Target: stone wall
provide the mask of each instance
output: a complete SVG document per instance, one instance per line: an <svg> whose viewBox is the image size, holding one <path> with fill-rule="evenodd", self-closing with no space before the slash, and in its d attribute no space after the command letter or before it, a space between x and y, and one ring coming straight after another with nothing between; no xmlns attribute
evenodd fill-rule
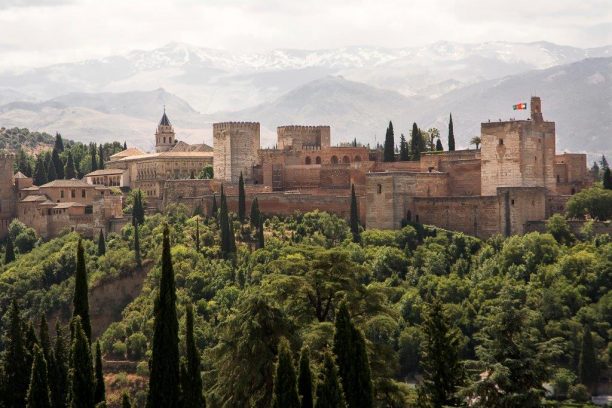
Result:
<svg viewBox="0 0 612 408"><path fill-rule="evenodd" d="M216 179L224 181L237 183L241 172L246 180L251 180L253 167L258 163L258 151L260 147L260 124L256 122L226 122L213 124L213 129L214 175Z"/></svg>
<svg viewBox="0 0 612 408"><path fill-rule="evenodd" d="M294 125L290 126L281 126L277 128L278 149L289 149L300 150L305 147L311 147L316 146L325 148L330 146L330 126L299 126Z"/></svg>

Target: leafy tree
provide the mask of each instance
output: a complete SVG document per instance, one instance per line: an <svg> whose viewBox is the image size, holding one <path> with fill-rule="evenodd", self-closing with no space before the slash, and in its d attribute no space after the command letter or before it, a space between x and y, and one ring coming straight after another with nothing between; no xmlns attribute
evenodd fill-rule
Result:
<svg viewBox="0 0 612 408"><path fill-rule="evenodd" d="M601 169L604 170L610 167L607 160L605 156L606 155L602 155L600 162Z"/></svg>
<svg viewBox="0 0 612 408"><path fill-rule="evenodd" d="M36 157L37 159L35 165L33 176L33 184L37 186L41 186L47 183L47 169L46 169L42 153Z"/></svg>
<svg viewBox="0 0 612 408"><path fill-rule="evenodd" d="M238 208L238 216L241 223L244 223L246 216L246 202L245 189L244 180L242 172L240 174L238 189L239 187Z"/></svg>
<svg viewBox="0 0 612 408"><path fill-rule="evenodd" d="M145 218L145 204L143 198L142 190L139 189L133 192L133 198L132 221L133 225L138 224L143 225Z"/></svg>
<svg viewBox="0 0 612 408"><path fill-rule="evenodd" d="M439 137L436 142L436 149L434 150L438 151L442 151L444 150L443 147L442 143Z"/></svg>
<svg viewBox="0 0 612 408"><path fill-rule="evenodd" d="M393 125L390 120L386 133L384 145L383 161L388 162L395 161L395 149L394 134Z"/></svg>
<svg viewBox="0 0 612 408"><path fill-rule="evenodd" d="M94 378L94 372L90 347L90 342L85 332L81 323L81 317L76 314L71 323L72 327L71 330L73 334L70 354L69 375L69 396L68 394L69 407L74 408L92 408L95 406L94 399L94 391L95 387Z"/></svg>
<svg viewBox="0 0 612 408"><path fill-rule="evenodd" d="M106 243L104 235L102 228L99 233L98 242L98 250L97 252L98 256L101 256L106 254Z"/></svg>
<svg viewBox="0 0 612 408"><path fill-rule="evenodd" d="M575 194L567 201L566 210L569 217L578 218L583 218L587 215L597 220L604 221L612 218L612 191L597 187L593 187L581 191Z"/></svg>
<svg viewBox="0 0 612 408"><path fill-rule="evenodd" d="M200 226L199 217L200 216L196 216L196 230L194 239L195 243L196 251L199 252L200 252L200 229L199 224Z"/></svg>
<svg viewBox="0 0 612 408"><path fill-rule="evenodd" d="M330 353L326 352L324 356L324 361L323 368L318 381L316 392L317 398L315 408L344 408L347 406L342 389L342 388L338 379L338 370Z"/></svg>
<svg viewBox="0 0 612 408"><path fill-rule="evenodd" d="M79 324L83 329L88 340L91 341L91 326L89 314L88 289L88 282L86 266L85 262L83 245L81 240L79 240L77 248L75 279L75 284L73 300L73 318L79 315L80 319Z"/></svg>
<svg viewBox="0 0 612 408"><path fill-rule="evenodd" d="M563 215L559 214L554 214L547 220L546 224L546 228L547 232L551 234L555 239L555 240L561 244L570 244L574 241L574 237L572 233L569 225L566 219Z"/></svg>
<svg viewBox="0 0 612 408"><path fill-rule="evenodd" d="M590 327L586 324L583 328L583 333L580 354L578 369L578 376L580 383L586 386L590 391L594 390L599 378L599 367L591 333Z"/></svg>
<svg viewBox="0 0 612 408"><path fill-rule="evenodd" d="M61 134L57 133L56 133L54 145L54 150L56 150L60 153L62 153L64 150L64 145L63 140Z"/></svg>
<svg viewBox="0 0 612 408"><path fill-rule="evenodd" d="M452 326L448 318L445 314L440 300L437 298L428 306L422 326L423 340L421 347L422 356L420 361L423 375L423 382L419 390L419 399L422 406L440 407L449 405L456 406L460 402L456 395L458 388L464 384L464 370L459 356L461 349L461 333L457 328Z"/></svg>
<svg viewBox="0 0 612 408"><path fill-rule="evenodd" d="M362 333L355 327L351 319L346 303L343 302L340 306L336 316L333 349L338 366L338 370L342 383L345 394L347 406L350 408L373 407L373 389L370 374L370 368L366 349L365 340Z"/></svg>
<svg viewBox="0 0 612 408"><path fill-rule="evenodd" d="M73 156L71 151L68 151L67 156L66 164L64 170L64 175L66 179L72 179L77 177L77 172L74 161Z"/></svg>
<svg viewBox="0 0 612 408"><path fill-rule="evenodd" d="M229 259L232 253L233 253L232 248L233 235L232 233L231 222L229 218L227 203L225 194L222 186L221 193L221 204L219 214L219 225L221 236L221 250L223 255L225 259Z"/></svg>
<svg viewBox="0 0 612 408"><path fill-rule="evenodd" d="M6 407L21 407L25 405L26 395L28 390L31 366L28 366L26 356L28 352L26 348L26 341L24 337L22 322L17 301L13 300L9 309L8 316L9 325L5 336L4 347L4 357L3 361L4 375L3 381L5 389L11 391L4 394L4 402Z"/></svg>
<svg viewBox="0 0 612 408"><path fill-rule="evenodd" d="M19 147L16 159L16 164L17 170L23 174L28 177L32 177L32 169L29 157L23 149Z"/></svg>
<svg viewBox="0 0 612 408"><path fill-rule="evenodd" d="M314 404L313 399L313 382L310 364L310 354L309 349L306 345L301 351L299 364L298 385L298 393L301 399L301 408L313 408Z"/></svg>
<svg viewBox="0 0 612 408"><path fill-rule="evenodd" d="M358 211L357 200L355 192L354 183L351 186L351 196L350 219L350 226L353 239L353 242L358 243L361 241L360 232L359 212Z"/></svg>
<svg viewBox="0 0 612 408"><path fill-rule="evenodd" d="M400 147L399 160L402 161L407 161L410 159L408 149L408 145L405 138L404 134L402 133L400 137Z"/></svg>
<svg viewBox="0 0 612 408"><path fill-rule="evenodd" d="M259 224L259 219L261 216L259 209L258 200L256 196L252 201L250 213L250 222L252 226L257 227Z"/></svg>
<svg viewBox="0 0 612 408"><path fill-rule="evenodd" d="M416 123L413 123L411 134L411 141L410 145L411 149L411 156L412 160L419 160L422 152L425 151L425 147L422 134Z"/></svg>
<svg viewBox="0 0 612 408"><path fill-rule="evenodd" d="M140 243L139 232L139 228L137 222L134 226L134 255L137 267L140 268L142 267L142 261Z"/></svg>
<svg viewBox="0 0 612 408"><path fill-rule="evenodd" d="M180 400L179 383L178 322L176 308L176 293L174 273L172 262L168 226L165 226L163 233L161 276L158 295L155 301L155 315L151 362L150 366L149 389L147 397L147 407L177 407Z"/></svg>
<svg viewBox="0 0 612 408"><path fill-rule="evenodd" d="M187 363L185 368L185 372L181 379L183 398L183 408L202 408L206 406L203 391L200 362L200 353L195 344L194 331L194 325L193 308L191 304L188 304L186 310L186 334L185 341L186 357Z"/></svg>
<svg viewBox="0 0 612 408"><path fill-rule="evenodd" d="M602 180L604 189L611 190L612 190L612 180L611 171L609 167L604 170L604 171Z"/></svg>
<svg viewBox="0 0 612 408"><path fill-rule="evenodd" d="M103 373L101 352L99 340L98 342L97 340L95 350L95 363L94 370L95 378L94 401L97 404L101 402L105 402L106 398L105 386Z"/></svg>
<svg viewBox="0 0 612 408"><path fill-rule="evenodd" d="M204 167L198 175L197 178L200 179L213 179L214 175L213 167L209 165L208 165Z"/></svg>
<svg viewBox="0 0 612 408"><path fill-rule="evenodd" d="M274 386L272 408L300 408L300 402L296 385L296 375L289 345L286 339L281 339L278 348L278 361L274 381Z"/></svg>
<svg viewBox="0 0 612 408"><path fill-rule="evenodd" d="M470 139L470 145L474 145L476 149L480 149L479 148L481 144L481 139L479 136L475 136Z"/></svg>
<svg viewBox="0 0 612 408"><path fill-rule="evenodd" d="M451 151L455 151L455 141L453 124L452 115L451 113L449 117L448 134L448 150Z"/></svg>
<svg viewBox="0 0 612 408"><path fill-rule="evenodd" d="M26 408L51 408L50 394L47 377L47 365L41 349L38 345L35 345L33 352L33 361L28 391Z"/></svg>
<svg viewBox="0 0 612 408"><path fill-rule="evenodd" d="M6 240L5 252L5 256L4 258L5 264L7 264L14 261L15 259L15 255L13 243L13 242L9 235Z"/></svg>

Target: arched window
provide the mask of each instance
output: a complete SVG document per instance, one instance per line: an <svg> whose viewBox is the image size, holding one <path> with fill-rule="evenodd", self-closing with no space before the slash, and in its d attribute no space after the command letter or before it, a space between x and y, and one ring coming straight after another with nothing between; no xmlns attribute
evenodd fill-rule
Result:
<svg viewBox="0 0 612 408"><path fill-rule="evenodd" d="M305 159L305 163L306 165L310 165L311 163L311 159L308 155Z"/></svg>
<svg viewBox="0 0 612 408"><path fill-rule="evenodd" d="M334 155L334 156L331 157L331 163L333 164L337 164L338 162L338 157Z"/></svg>
<svg viewBox="0 0 612 408"><path fill-rule="evenodd" d="M344 156L342 160L343 160L343 163L348 164L350 163L350 160L348 156Z"/></svg>
<svg viewBox="0 0 612 408"><path fill-rule="evenodd" d="M361 157L358 155L354 157L354 162L361 162Z"/></svg>
<svg viewBox="0 0 612 408"><path fill-rule="evenodd" d="M321 164L321 157L319 156L317 156L315 160L316 165L317 164Z"/></svg>

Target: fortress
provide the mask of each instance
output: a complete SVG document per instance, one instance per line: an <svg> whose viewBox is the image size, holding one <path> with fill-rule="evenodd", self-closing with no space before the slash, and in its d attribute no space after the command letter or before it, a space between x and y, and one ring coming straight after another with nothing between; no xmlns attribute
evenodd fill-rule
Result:
<svg viewBox="0 0 612 408"><path fill-rule="evenodd" d="M176 140L173 128L165 112L155 133L156 153L145 153L133 147L111 156L104 169L87 174L83 180L60 180L41 186L32 186L31 180L20 174L12 175L12 154L0 156L0 233L5 233L11 219L17 217L46 237L56 234L63 228L112 231L125 222L121 212L121 195L110 195L111 188L140 189L146 194L148 211L161 211L170 204L182 203L194 210L199 207L205 214L211 214L213 197L224 187L231 211L237 209L238 183L241 173L244 177L247 205L257 196L261 212L270 215L286 215L318 209L348 217L350 208L350 188L354 185L358 200L360 220L368 228L398 229L404 222L418 222L460 231L485 238L498 233L508 235L524 233L527 222L544 220L552 214L564 211L565 202L574 193L590 185L585 154L556 154L555 123L543 120L540 97L532 97L530 119L481 123L481 149L422 153L419 161L382 162L380 151L361 146L332 146L330 126L281 126L277 128L277 147L263 150L260 146L260 125L256 122L228 122L213 124L213 147L187 144ZM213 166L214 179L196 179L204 166Z"/></svg>

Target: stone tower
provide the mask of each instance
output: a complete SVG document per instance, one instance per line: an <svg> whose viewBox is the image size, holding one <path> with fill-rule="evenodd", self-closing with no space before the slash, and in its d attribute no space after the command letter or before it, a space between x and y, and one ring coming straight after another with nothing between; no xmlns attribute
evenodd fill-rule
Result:
<svg viewBox="0 0 612 408"><path fill-rule="evenodd" d="M258 150L260 147L260 124L257 122L224 122L224 123L213 123L214 178L224 182L235 183L239 181L241 171L246 181L251 181L253 173L253 166L258 163Z"/></svg>
<svg viewBox="0 0 612 408"><path fill-rule="evenodd" d="M175 143L175 134L172 126L168 118L164 109L163 115L159 123L157 130L155 134L156 138L156 152L165 152L171 150Z"/></svg>
<svg viewBox="0 0 612 408"><path fill-rule="evenodd" d="M0 152L0 238L4 238L8 232L8 227L10 223L15 216L16 202L16 194L13 177L13 165L15 158L15 154L4 152Z"/></svg>

